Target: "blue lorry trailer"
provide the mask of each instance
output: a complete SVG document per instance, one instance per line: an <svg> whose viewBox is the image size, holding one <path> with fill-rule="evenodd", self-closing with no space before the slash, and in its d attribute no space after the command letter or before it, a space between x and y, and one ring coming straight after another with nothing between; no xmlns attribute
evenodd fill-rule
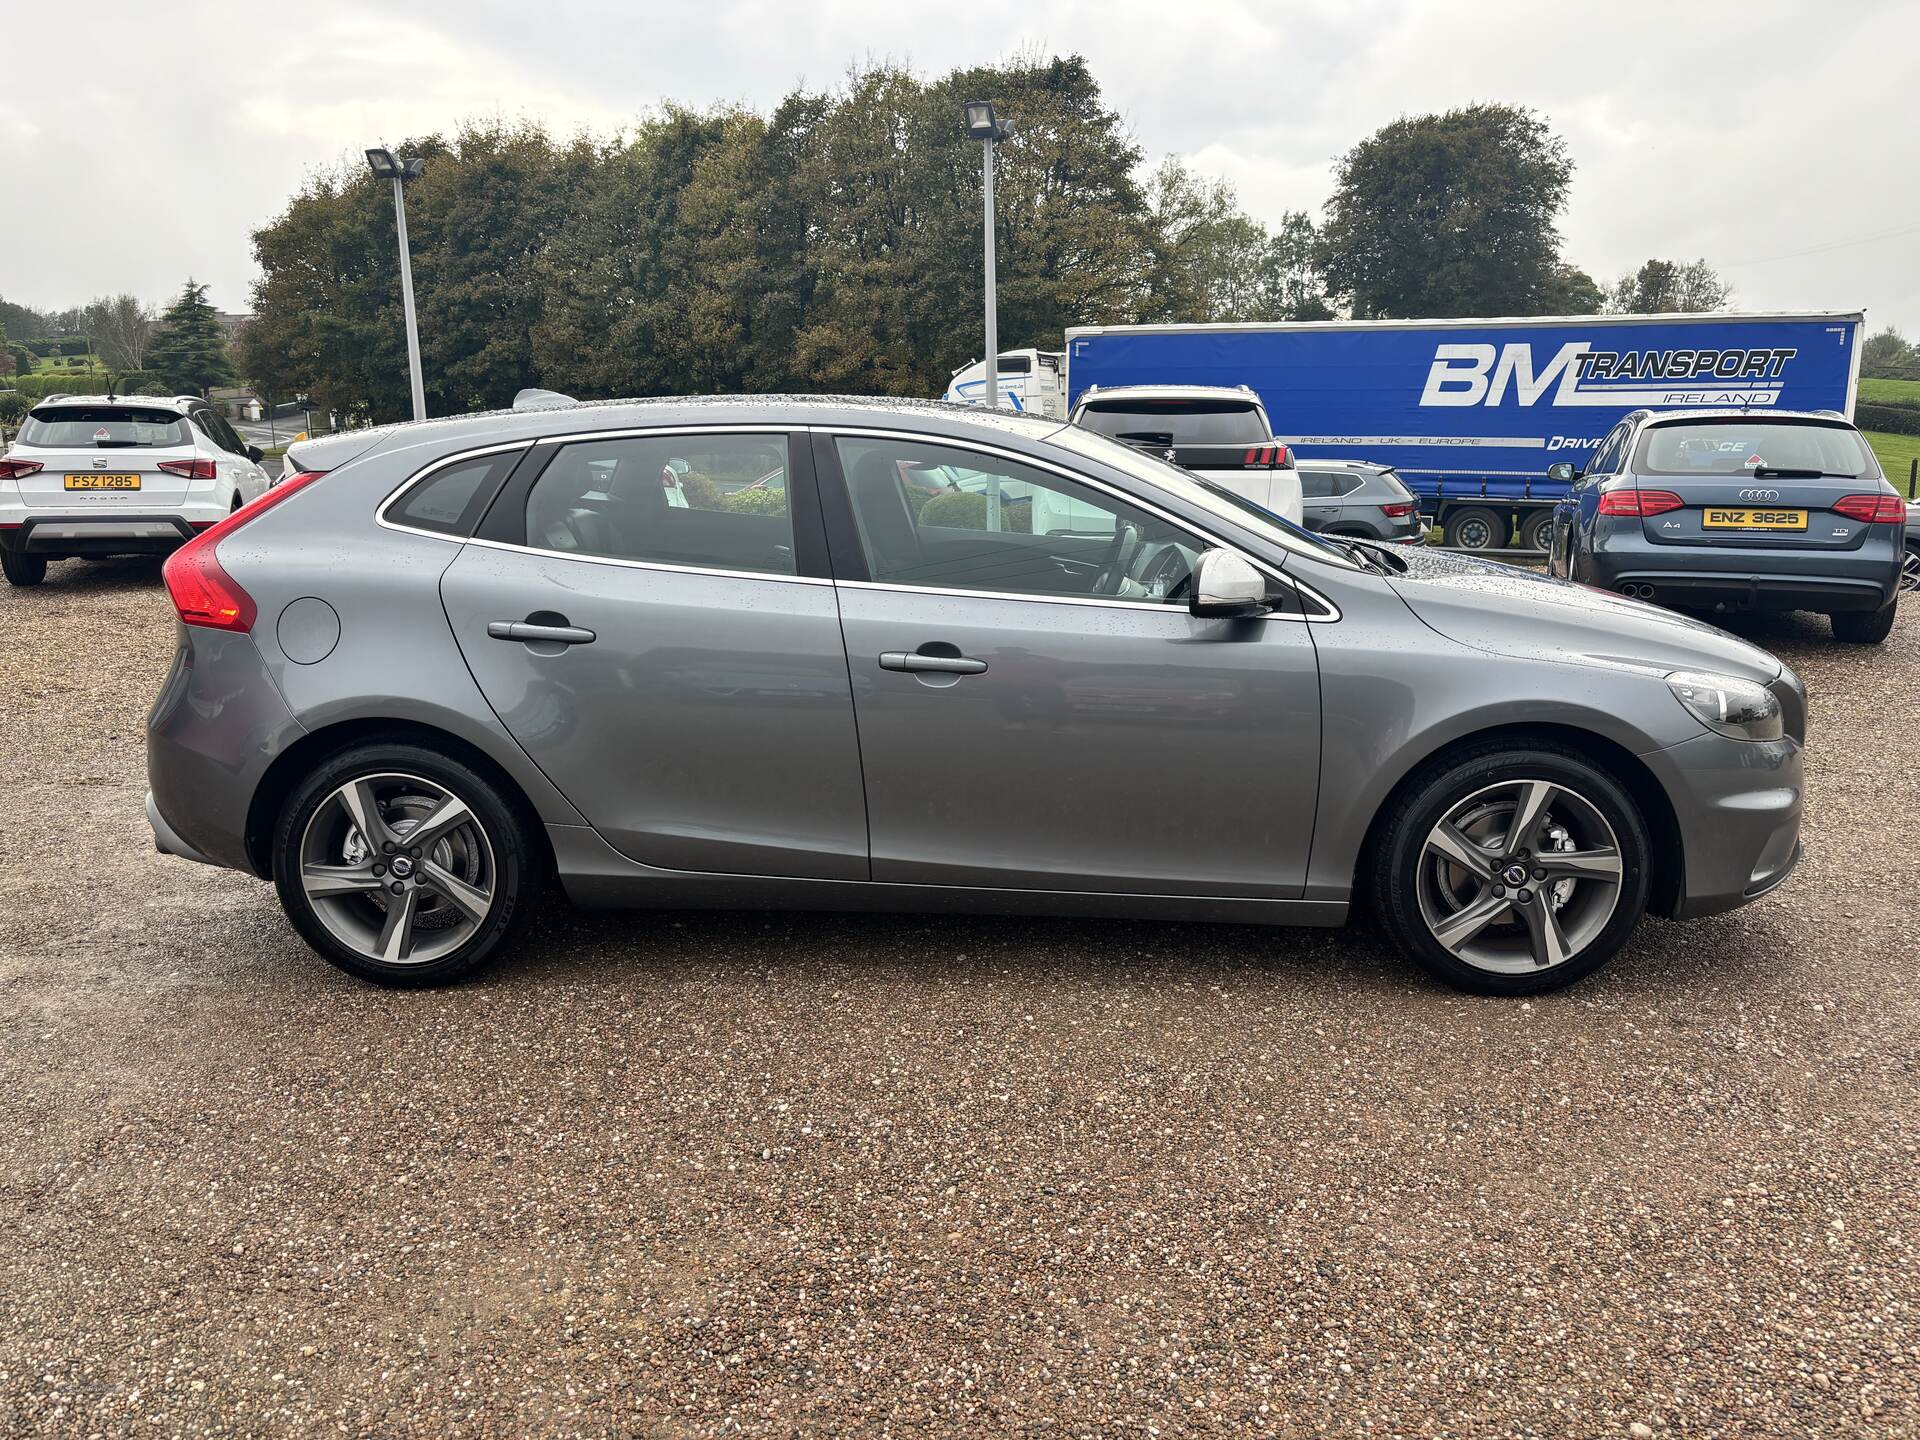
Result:
<svg viewBox="0 0 1920 1440"><path fill-rule="evenodd" d="M1865 328L1862 312L1674 315L1245 324L1086 326L1066 331L1069 408L1094 386L1179 383L1250 387L1261 396L1278 434L1302 458L1358 459L1394 467L1419 498L1423 512L1455 548L1544 550L1539 533L1567 486L1547 479L1547 467L1563 459L1580 468L1621 416L1640 408L1749 406L1853 413Z"/></svg>

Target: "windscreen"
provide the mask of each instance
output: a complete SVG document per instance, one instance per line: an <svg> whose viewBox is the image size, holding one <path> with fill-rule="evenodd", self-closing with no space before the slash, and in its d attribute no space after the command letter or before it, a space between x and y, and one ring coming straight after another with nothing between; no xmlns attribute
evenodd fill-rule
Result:
<svg viewBox="0 0 1920 1440"><path fill-rule="evenodd" d="M1076 423L1087 429L1127 442L1175 446L1217 444L1262 444L1272 439L1254 401L1225 397L1216 399L1172 398L1161 400L1094 400L1087 402Z"/></svg>
<svg viewBox="0 0 1920 1440"><path fill-rule="evenodd" d="M175 412L126 406L63 406L30 412L17 438L20 445L45 448L81 449L165 448L190 445L191 439L185 418Z"/></svg>
<svg viewBox="0 0 1920 1440"><path fill-rule="evenodd" d="M1655 426L1647 432L1636 468L1640 473L1667 476L1738 476L1759 471L1801 471L1849 479L1878 473L1870 451L1856 431L1847 426L1757 418L1711 422L1698 422Z"/></svg>

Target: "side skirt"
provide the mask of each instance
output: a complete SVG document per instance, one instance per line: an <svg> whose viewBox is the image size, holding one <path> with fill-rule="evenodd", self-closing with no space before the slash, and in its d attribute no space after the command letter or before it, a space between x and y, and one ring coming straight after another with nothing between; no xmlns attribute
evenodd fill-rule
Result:
<svg viewBox="0 0 1920 1440"><path fill-rule="evenodd" d="M1346 902L979 888L672 871L639 865L616 852L590 827L547 825L560 879L569 900L584 907L678 909L757 909L1019 915L1145 919L1296 926L1337 927L1345 923L1349 908Z"/></svg>

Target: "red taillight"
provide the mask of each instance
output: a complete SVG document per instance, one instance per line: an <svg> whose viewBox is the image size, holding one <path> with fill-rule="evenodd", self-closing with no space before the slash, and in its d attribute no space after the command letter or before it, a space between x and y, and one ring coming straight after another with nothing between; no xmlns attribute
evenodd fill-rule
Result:
<svg viewBox="0 0 1920 1440"><path fill-rule="evenodd" d="M1633 517L1650 517L1683 508L1685 503L1676 493L1662 490L1645 490L1628 488L1603 492L1598 503L1598 513L1602 515Z"/></svg>
<svg viewBox="0 0 1920 1440"><path fill-rule="evenodd" d="M191 460L163 460L156 463L158 469L169 474L191 479L216 479L216 463L208 459L193 459Z"/></svg>
<svg viewBox="0 0 1920 1440"><path fill-rule="evenodd" d="M38 472L44 468L42 462L19 459L0 459L0 479L19 479Z"/></svg>
<svg viewBox="0 0 1920 1440"><path fill-rule="evenodd" d="M1831 507L1836 513L1864 523L1882 523L1905 524L1905 504L1895 495L1883 494L1861 494L1847 496L1835 502Z"/></svg>
<svg viewBox="0 0 1920 1440"><path fill-rule="evenodd" d="M1412 513L1416 508L1416 502L1409 501L1383 504L1380 508L1383 514L1392 518L1402 518Z"/></svg>
<svg viewBox="0 0 1920 1440"><path fill-rule="evenodd" d="M322 472L304 472L288 477L269 491L197 535L170 556L163 567L163 581L182 623L243 633L250 630L258 612L254 601L220 566L216 552L220 540L318 478Z"/></svg>
<svg viewBox="0 0 1920 1440"><path fill-rule="evenodd" d="M1243 466L1249 467L1259 465L1284 468L1288 460L1289 450L1285 445L1271 444L1248 447L1243 458Z"/></svg>

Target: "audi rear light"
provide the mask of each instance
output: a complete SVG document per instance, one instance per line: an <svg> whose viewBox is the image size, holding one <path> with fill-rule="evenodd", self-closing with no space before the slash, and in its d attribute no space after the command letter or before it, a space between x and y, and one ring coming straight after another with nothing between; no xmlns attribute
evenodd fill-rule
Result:
<svg viewBox="0 0 1920 1440"><path fill-rule="evenodd" d="M1381 505L1381 512L1390 518L1402 518L1412 513L1416 508L1416 502L1394 502Z"/></svg>
<svg viewBox="0 0 1920 1440"><path fill-rule="evenodd" d="M0 459L0 479L20 479L40 471L44 468L43 462L19 459Z"/></svg>
<svg viewBox="0 0 1920 1440"><path fill-rule="evenodd" d="M1681 497L1671 491L1633 489L1629 488L1604 492L1599 499L1598 513L1602 515L1633 517L1646 517L1655 516L1683 508L1685 504Z"/></svg>
<svg viewBox="0 0 1920 1440"><path fill-rule="evenodd" d="M1883 523L1904 524L1906 517L1905 505L1898 496L1887 494L1860 494L1847 496L1835 502L1831 508L1837 513L1863 523Z"/></svg>
<svg viewBox="0 0 1920 1440"><path fill-rule="evenodd" d="M292 476L197 535L171 554L163 567L163 581L180 620L186 624L241 633L249 632L258 613L254 600L220 565L216 551L221 540L320 477L323 472L304 472Z"/></svg>
<svg viewBox="0 0 1920 1440"><path fill-rule="evenodd" d="M157 468L166 473L189 479L216 479L216 469L215 462L209 459L197 459L185 460L175 459L158 461Z"/></svg>

